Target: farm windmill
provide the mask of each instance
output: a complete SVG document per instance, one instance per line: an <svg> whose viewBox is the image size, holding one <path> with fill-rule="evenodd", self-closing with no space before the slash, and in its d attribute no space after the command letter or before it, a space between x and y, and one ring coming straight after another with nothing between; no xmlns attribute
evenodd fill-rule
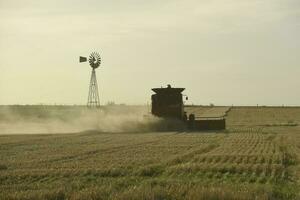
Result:
<svg viewBox="0 0 300 200"><path fill-rule="evenodd" d="M101 58L98 52L92 52L90 55L88 60L92 70L89 87L88 99L87 106L90 107L100 107L100 103L98 90L98 86L97 82L96 73L95 69L99 67L101 63ZM79 58L79 62L85 62L87 61L87 57L84 57L80 56Z"/></svg>

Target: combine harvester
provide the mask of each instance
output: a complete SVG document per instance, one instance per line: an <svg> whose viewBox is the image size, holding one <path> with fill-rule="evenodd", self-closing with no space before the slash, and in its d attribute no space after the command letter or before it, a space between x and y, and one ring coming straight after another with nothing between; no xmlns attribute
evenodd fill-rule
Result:
<svg viewBox="0 0 300 200"><path fill-rule="evenodd" d="M183 96L182 92L186 89L184 88L173 88L169 84L167 88L155 88L151 89L156 93L151 96L152 104L151 112L153 115L167 119L176 119L182 121L189 130L224 130L226 127L225 116L229 109L228 107L207 107L201 112L202 107L196 106L189 106L185 107L183 101ZM218 116L221 112L222 116ZM186 100L188 99L186 96Z"/></svg>

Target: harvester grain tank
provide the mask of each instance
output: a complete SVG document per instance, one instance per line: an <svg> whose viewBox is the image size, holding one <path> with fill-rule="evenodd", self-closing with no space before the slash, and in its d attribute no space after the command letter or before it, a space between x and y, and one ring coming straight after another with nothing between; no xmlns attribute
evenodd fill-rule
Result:
<svg viewBox="0 0 300 200"><path fill-rule="evenodd" d="M158 116L158 117L173 118L182 119L182 117L184 113L183 101L182 96L182 92L183 92L185 88L172 88L169 84L167 88L155 88L151 89L157 94L153 94L151 98L152 102L152 114Z"/></svg>
<svg viewBox="0 0 300 200"><path fill-rule="evenodd" d="M152 104L151 113L156 116L169 119L178 119L185 122L187 128L191 130L221 130L225 129L225 118L207 118L199 117L193 113L190 113L188 117L184 109L183 95L182 93L186 88L172 88L170 84L165 88L153 88L152 91L156 93L151 96Z"/></svg>

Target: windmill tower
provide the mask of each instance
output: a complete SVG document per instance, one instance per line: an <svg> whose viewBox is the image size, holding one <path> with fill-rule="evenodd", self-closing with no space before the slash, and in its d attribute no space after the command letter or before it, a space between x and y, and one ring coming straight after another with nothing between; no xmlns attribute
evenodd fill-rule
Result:
<svg viewBox="0 0 300 200"><path fill-rule="evenodd" d="M87 106L90 107L94 107L99 108L100 106L100 101L99 97L98 86L97 82L96 73L95 69L99 67L101 63L101 58L98 52L93 52L89 57L88 61L92 69L91 77L90 80L88 97ZM86 62L88 58L80 56L79 58L79 62Z"/></svg>

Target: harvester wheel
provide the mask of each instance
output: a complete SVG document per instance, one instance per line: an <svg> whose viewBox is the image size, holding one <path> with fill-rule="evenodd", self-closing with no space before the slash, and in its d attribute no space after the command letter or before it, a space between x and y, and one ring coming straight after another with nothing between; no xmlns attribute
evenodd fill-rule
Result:
<svg viewBox="0 0 300 200"><path fill-rule="evenodd" d="M184 112L183 117L183 121L186 122L187 120L187 114L188 113Z"/></svg>
<svg viewBox="0 0 300 200"><path fill-rule="evenodd" d="M195 115L194 114L190 114L189 117L189 121L194 121L195 119Z"/></svg>
<svg viewBox="0 0 300 200"><path fill-rule="evenodd" d="M195 115L194 114L190 114L189 117L188 124L188 128L191 130L195 129L194 128Z"/></svg>

